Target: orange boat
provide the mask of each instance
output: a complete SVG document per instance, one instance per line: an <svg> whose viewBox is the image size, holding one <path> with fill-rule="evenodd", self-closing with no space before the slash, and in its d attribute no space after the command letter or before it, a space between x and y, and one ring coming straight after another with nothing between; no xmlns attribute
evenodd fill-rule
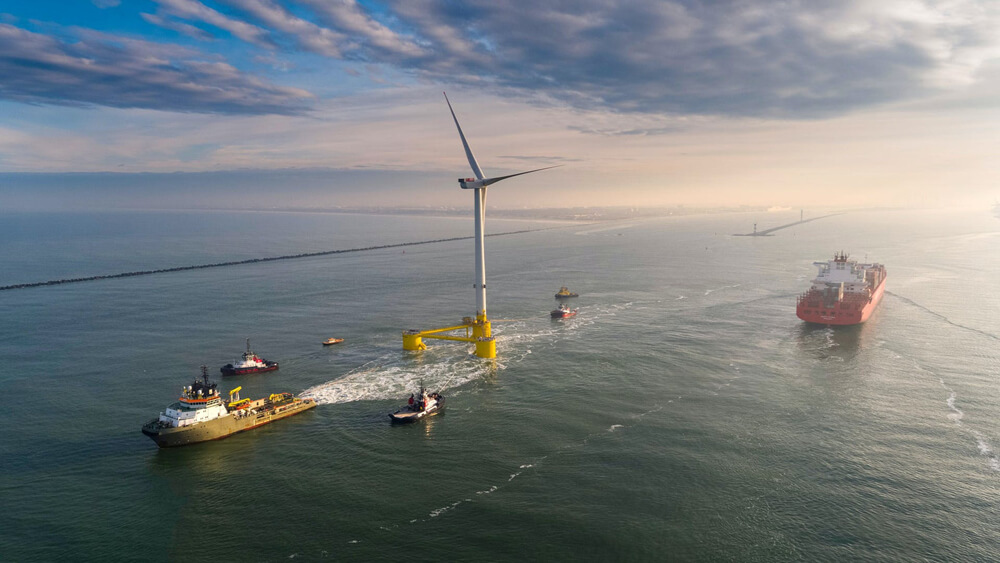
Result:
<svg viewBox="0 0 1000 563"><path fill-rule="evenodd" d="M826 262L813 262L820 269L809 290L798 297L796 313L799 318L807 322L828 325L853 325L862 323L869 319L872 313L882 299L887 275L884 265L875 263L861 264L854 260L849 260L846 253L840 251L833 259Z"/></svg>

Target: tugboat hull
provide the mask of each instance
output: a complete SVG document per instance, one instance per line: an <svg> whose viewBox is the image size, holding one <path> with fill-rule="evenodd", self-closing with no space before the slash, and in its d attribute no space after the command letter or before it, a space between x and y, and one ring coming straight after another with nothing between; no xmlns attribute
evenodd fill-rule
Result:
<svg viewBox="0 0 1000 563"><path fill-rule="evenodd" d="M243 375L268 372L278 370L279 366L277 362L267 362L266 366L261 367L239 368L234 367L232 364L228 364L219 369L223 376Z"/></svg>
<svg viewBox="0 0 1000 563"><path fill-rule="evenodd" d="M431 416L443 413L445 406L445 401L442 396L434 406L429 409L423 411L413 410L408 407L403 407L396 411L388 415L392 424L408 424L417 422Z"/></svg>

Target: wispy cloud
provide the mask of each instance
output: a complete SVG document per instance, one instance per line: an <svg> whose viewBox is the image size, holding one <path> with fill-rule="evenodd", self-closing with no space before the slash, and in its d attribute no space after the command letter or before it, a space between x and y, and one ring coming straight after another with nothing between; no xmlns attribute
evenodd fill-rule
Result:
<svg viewBox="0 0 1000 563"><path fill-rule="evenodd" d="M823 116L918 96L943 87L956 87L973 80L982 63L1000 55L996 29L1000 22L1000 8L969 0L888 2L838 1L817 4L803 0L777 3L754 0L733 0L709 3L690 1L658 2L579 0L570 7L545 2L472 0L458 5L442 0L396 0L390 3L394 14L431 46L432 59L419 61L418 70L449 80L542 92L578 107L600 107L629 112L669 112L791 117Z"/></svg>
<svg viewBox="0 0 1000 563"><path fill-rule="evenodd" d="M1000 56L1000 4L969 0L833 0L828 2L751 0L700 1L578 0L569 4L545 0L464 0L386 0L377 4L351 0L154 0L157 12L139 14L146 22L198 39L218 38L218 51L232 57L227 34L251 46L250 60L288 56L303 51L338 60L361 61L435 82L470 86L496 94L582 109L637 115L715 115L791 119L830 117L872 107L977 87L987 75L982 71ZM230 67L235 83L223 83L221 54L210 67L198 62L203 56L167 57L163 66L150 65L157 80L176 72L172 93L194 99L167 101L162 109L221 111L203 104L206 94L196 84L225 93L250 92L242 107L282 108L303 93L264 83ZM85 59L88 46L52 38L35 52L14 44L14 52L27 54L28 63L15 63L13 53L0 53L7 65L26 64L39 87L15 76L0 94L7 98L64 103L102 103L85 92L103 86L86 80L106 78L66 62L47 72L34 58L54 53ZM67 79L83 87L83 96L66 89L46 89L67 66L74 69ZM670 130L654 126L594 131L604 134L629 135L663 134ZM113 62L126 57L124 46L118 56L91 61L113 75ZM235 95L227 107L241 107Z"/></svg>
<svg viewBox="0 0 1000 563"><path fill-rule="evenodd" d="M435 80L550 100L580 108L656 114L682 113L790 118L824 117L975 84L983 64L1000 57L1000 7L972 0L888 0L876 3L864 0L835 0L831 2L746 0L700 1L578 0L570 5L534 0L469 0L458 4L447 0L388 0L383 4L363 4L353 0L222 0L258 25L237 20L195 0L157 0L165 13L222 28L252 43L270 44L277 40L324 56L386 64ZM647 134L640 130L620 134Z"/></svg>
<svg viewBox="0 0 1000 563"><path fill-rule="evenodd" d="M234 36L251 43L267 47L274 46L269 37L269 33L264 29L222 13L196 0L155 0L160 7L158 11L180 18L207 23L230 33Z"/></svg>
<svg viewBox="0 0 1000 563"><path fill-rule="evenodd" d="M342 58L344 54L344 47L350 47L351 40L345 35L320 26L308 20L295 16L278 3L270 0L241 0L238 4L240 8L250 14L261 23L290 37L299 47L315 53L335 58Z"/></svg>
<svg viewBox="0 0 1000 563"><path fill-rule="evenodd" d="M100 105L125 108L145 108L172 111L234 114L301 113L310 95L302 90L271 84L247 74L226 63L186 48L109 35L91 30L73 29L64 31L72 38L61 39L0 23L0 98L19 102L70 105Z"/></svg>
<svg viewBox="0 0 1000 563"><path fill-rule="evenodd" d="M351 34L361 44L390 56L396 56L410 59L425 56L426 52L412 40L393 30L378 21L354 0L343 0L336 2L329 2L322 0L302 0L305 4L312 8L323 22L346 33Z"/></svg>
<svg viewBox="0 0 1000 563"><path fill-rule="evenodd" d="M144 13L140 13L140 17L149 23L165 29L172 30L187 36L202 40L207 40L212 39L212 35L206 31L193 25L167 18L157 14Z"/></svg>

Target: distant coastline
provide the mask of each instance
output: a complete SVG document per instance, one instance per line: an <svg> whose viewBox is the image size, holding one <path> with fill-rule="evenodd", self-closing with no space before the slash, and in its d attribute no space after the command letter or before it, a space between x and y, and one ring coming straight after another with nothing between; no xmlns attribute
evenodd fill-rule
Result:
<svg viewBox="0 0 1000 563"><path fill-rule="evenodd" d="M601 207L536 208L508 209L490 207L489 218L515 220L581 222L610 221L678 216L731 213L754 212L767 213L768 206L705 207L672 206L667 207ZM304 213L328 213L417 216L432 217L466 218L470 213L468 207L417 207L345 206L343 207L283 207L261 208L212 208L184 209L180 211L271 212Z"/></svg>

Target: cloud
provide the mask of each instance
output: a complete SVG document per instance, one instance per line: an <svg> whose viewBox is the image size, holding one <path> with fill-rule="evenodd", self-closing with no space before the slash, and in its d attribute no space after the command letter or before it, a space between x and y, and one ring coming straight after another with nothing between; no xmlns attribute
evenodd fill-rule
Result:
<svg viewBox="0 0 1000 563"><path fill-rule="evenodd" d="M218 29L256 48L247 61L272 60L298 50L338 60L360 61L432 82L466 86L507 98L514 97L540 104L639 116L697 115L793 119L823 118L905 101L917 102L946 94L980 91L984 82L998 79L987 70L1000 59L1000 4L969 0L832 0L828 2L752 0L579 0L569 3L547 0L464 0L386 0L376 3L353 0L156 0L156 14L139 14L146 22L199 39L226 38ZM98 103L106 95L110 105L189 111L287 112L305 99L305 92L269 84L201 54L173 52L148 60L132 54L146 51L148 44L108 37L84 43L29 37L37 49L14 43L0 55L1 70L21 71L24 76L4 74L0 98L55 103ZM615 126L580 129L603 135L632 136L670 134L673 124ZM167 85L159 105L130 93L154 83ZM211 44L221 52L232 53L231 46L220 41ZM60 61L49 69L49 55Z"/></svg>
<svg viewBox="0 0 1000 563"><path fill-rule="evenodd" d="M545 156L521 155L500 155L495 158L501 159L521 161L532 162L541 162L546 164L555 162L560 163L567 163L580 162L584 159L578 158L571 158L553 155Z"/></svg>
<svg viewBox="0 0 1000 563"><path fill-rule="evenodd" d="M270 0L242 0L239 4L240 8L259 20L262 24L266 25L291 37L295 43L304 49L315 53L335 58L342 58L345 44L349 45L351 41L344 35L319 26L314 23L294 15L289 12L282 6Z"/></svg>
<svg viewBox="0 0 1000 563"><path fill-rule="evenodd" d="M310 95L302 90L274 85L248 75L230 65L185 48L108 35L91 30L79 29L65 30L74 37L65 40L0 23L0 95L0 99L29 103L71 105L99 105L124 108L146 108L171 111L235 114L301 113Z"/></svg>
<svg viewBox="0 0 1000 563"><path fill-rule="evenodd" d="M579 0L570 5L534 0L450 2L446 0L389 0L377 15L351 0L333 3L298 0L297 5L309 5L325 23L356 40L359 46L354 55L408 69L435 80L544 96L579 108L603 108L621 112L686 113L771 117L823 117L972 84L984 62L1000 57L1000 41L994 31L1000 23L1000 8L969 0L942 2L915 0L840 0L835 2L735 0L708 3L690 0L660 2Z"/></svg>
<svg viewBox="0 0 1000 563"><path fill-rule="evenodd" d="M162 12L179 18L203 22L224 30L245 41L265 47L274 47L267 31L261 28L221 13L196 0L155 0L160 7L158 12Z"/></svg>
<svg viewBox="0 0 1000 563"><path fill-rule="evenodd" d="M329 25L347 33L351 33L361 43L373 50L392 56L408 58L414 58L426 55L425 50L419 46L410 38L405 37L379 22L369 14L354 0L343 0L336 2L330 2L323 0L303 0L303 2L315 11L319 18Z"/></svg>
<svg viewBox="0 0 1000 563"><path fill-rule="evenodd" d="M149 23L165 29L172 30L197 39L204 40L212 39L212 35L206 31L192 25L166 18L156 14L140 13L140 17Z"/></svg>

